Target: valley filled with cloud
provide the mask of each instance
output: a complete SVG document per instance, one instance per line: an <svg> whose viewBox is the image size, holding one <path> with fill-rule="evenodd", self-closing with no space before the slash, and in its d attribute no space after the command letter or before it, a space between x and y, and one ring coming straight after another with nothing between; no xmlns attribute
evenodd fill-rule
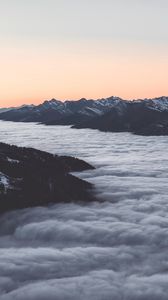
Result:
<svg viewBox="0 0 168 300"><path fill-rule="evenodd" d="M147 137L135 136L128 133L104 133L92 130L78 130L60 126L56 127L31 124L18 124L7 122L1 122L0 133L2 142L12 143L21 146L29 146L59 154L72 155L86 160L94 165L97 169L75 174L95 184L94 192L98 199L96 202L78 204L74 203L53 205L14 211L0 216L0 292L2 300L44 300L48 299L71 300L109 300L113 299L118 300L167 300L168 288L168 202L167 198L168 190L168 178L167 137Z"/></svg>

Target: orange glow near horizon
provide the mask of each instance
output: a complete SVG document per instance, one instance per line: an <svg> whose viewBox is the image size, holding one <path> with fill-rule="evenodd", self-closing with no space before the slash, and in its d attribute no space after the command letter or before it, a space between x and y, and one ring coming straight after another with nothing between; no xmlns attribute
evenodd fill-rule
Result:
<svg viewBox="0 0 168 300"><path fill-rule="evenodd" d="M91 46L87 48L83 45L74 48L72 47L67 50L65 45L58 48L56 46L51 50L44 47L33 48L27 47L4 48L0 50L1 52L0 60L1 66L0 80L1 84L0 97L0 107L14 106L33 103L36 104L40 103L44 100L54 98L61 100L76 100L84 97L90 99L95 99L114 95L126 99L150 98L168 95L167 77L168 61L165 51L150 51L147 49L137 47L132 49L126 47L122 50L122 46L117 48L111 46L104 48L97 45Z"/></svg>
<svg viewBox="0 0 168 300"><path fill-rule="evenodd" d="M168 38L167 31L168 21L167 17L168 7L168 0L163 0L161 5L159 1L111 0L87 0L83 1L75 0L35 0L24 1L18 0L0 1L0 35L1 39L0 56L0 107L14 106L32 103L37 104L47 99L55 98L61 100L76 100L82 98L92 99L105 98L113 95L126 99L152 98L162 96L168 96L167 72L168 66Z"/></svg>

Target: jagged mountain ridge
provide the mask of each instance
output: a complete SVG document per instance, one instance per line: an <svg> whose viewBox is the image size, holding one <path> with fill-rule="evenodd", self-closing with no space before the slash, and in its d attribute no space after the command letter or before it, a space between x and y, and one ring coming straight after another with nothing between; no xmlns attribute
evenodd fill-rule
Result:
<svg viewBox="0 0 168 300"><path fill-rule="evenodd" d="M38 122L50 125L71 125L76 128L91 128L106 131L128 131L140 134L145 134L147 135L154 134L158 135L163 134L168 134L168 97L162 97L151 99L143 99L130 101L122 99L118 97L112 97L95 100L87 100L83 98L77 101L67 101L63 102L55 99L49 101L45 101L41 104L36 106L34 105L25 106L13 109L0 113L0 119L3 120L21 122Z"/></svg>
<svg viewBox="0 0 168 300"><path fill-rule="evenodd" d="M168 135L168 98L162 97L163 98L149 99L130 102L127 102L125 106L116 106L110 110L106 113L99 117L92 118L86 122L82 122L74 125L75 128L85 128L98 129L102 131L120 132L124 132L124 131L142 135Z"/></svg>
<svg viewBox="0 0 168 300"><path fill-rule="evenodd" d="M48 124L73 124L80 120L85 120L89 118L94 116L101 115L104 113L117 102L123 100L117 97L110 97L110 98L98 100L87 100L83 98L77 101L67 101L63 102L55 99L52 99L48 101L44 101L42 104L35 106L26 105L22 107L11 109L5 112L1 112L0 119L4 120L20 122L40 122Z"/></svg>

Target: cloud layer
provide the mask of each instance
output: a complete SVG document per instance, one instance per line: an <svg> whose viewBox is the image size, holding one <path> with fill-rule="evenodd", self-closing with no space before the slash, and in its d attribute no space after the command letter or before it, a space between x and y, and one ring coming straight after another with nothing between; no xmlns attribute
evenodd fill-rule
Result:
<svg viewBox="0 0 168 300"><path fill-rule="evenodd" d="M0 299L5 300L56 300L112 300L167 300L168 290L168 196L168 180L167 137L139 137L128 134L120 134L102 133L95 131L70 129L66 127L54 127L36 126L32 124L17 124L1 122L0 132L1 140L21 145L32 146L55 153L70 154L75 155L95 164L98 169L78 174L83 178L95 183L95 190L101 201L85 205L62 204L41 208L41 207L8 213L0 217Z"/></svg>

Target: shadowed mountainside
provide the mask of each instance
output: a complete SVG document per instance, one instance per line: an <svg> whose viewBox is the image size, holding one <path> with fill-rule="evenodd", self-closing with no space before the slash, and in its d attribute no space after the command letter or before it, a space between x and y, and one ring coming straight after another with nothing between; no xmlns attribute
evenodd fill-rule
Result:
<svg viewBox="0 0 168 300"><path fill-rule="evenodd" d="M34 105L29 105L3 111L0 112L0 119L2 120L20 122L37 122L49 125L71 125L75 128L85 128L98 129L103 131L120 132L125 131L143 135L168 135L168 97L164 97L132 101L127 101L117 97L111 97L95 100L87 100L83 98L77 101L67 101L63 102L53 99L49 101L45 101L41 104L36 106Z"/></svg>
<svg viewBox="0 0 168 300"><path fill-rule="evenodd" d="M89 201L93 200L93 196L91 192L92 186L91 184L70 174L70 172L78 171L82 171L95 168L81 160L71 157L53 155L45 152L30 148L20 148L16 146L11 146L0 142L0 212L21 208L45 205L52 203L78 201Z"/></svg>
<svg viewBox="0 0 168 300"><path fill-rule="evenodd" d="M83 122L79 122L72 127L75 128L84 128L97 129L102 131L121 132L131 132L135 134L146 135L168 135L168 111L167 107L162 106L158 107L149 102L138 101L140 102L125 103L121 106L117 106L110 110L106 113L100 116L95 117ZM164 101L160 102L164 105Z"/></svg>

